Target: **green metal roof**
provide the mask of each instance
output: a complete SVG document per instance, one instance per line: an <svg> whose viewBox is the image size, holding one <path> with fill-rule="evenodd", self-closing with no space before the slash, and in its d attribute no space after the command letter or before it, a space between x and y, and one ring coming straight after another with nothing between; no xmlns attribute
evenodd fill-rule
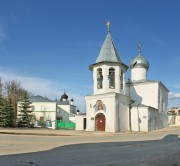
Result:
<svg viewBox="0 0 180 166"><path fill-rule="evenodd" d="M98 57L96 61L96 63L103 62L117 62L121 63L121 60L117 50L111 36L110 32L108 32L108 33L103 44Z"/></svg>
<svg viewBox="0 0 180 166"><path fill-rule="evenodd" d="M35 96L30 97L30 101L33 102L55 102L45 97L43 97L39 95Z"/></svg>
<svg viewBox="0 0 180 166"><path fill-rule="evenodd" d="M49 99L45 97L43 97L39 95L35 96L30 97L30 101L33 102L53 102L57 104L58 105L69 105L69 101L54 101Z"/></svg>

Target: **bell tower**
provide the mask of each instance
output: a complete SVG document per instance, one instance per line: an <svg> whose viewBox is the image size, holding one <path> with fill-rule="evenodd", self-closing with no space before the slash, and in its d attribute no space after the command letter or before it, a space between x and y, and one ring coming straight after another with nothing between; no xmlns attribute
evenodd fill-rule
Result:
<svg viewBox="0 0 180 166"><path fill-rule="evenodd" d="M118 52L112 39L110 32L110 22L107 22L106 27L107 25L107 35L101 49L96 61L96 63L89 66L90 70L93 71L93 84L94 94L101 94L111 92L113 92L125 94L125 72L126 72L128 68L121 60Z"/></svg>
<svg viewBox="0 0 180 166"><path fill-rule="evenodd" d="M113 132L122 131L128 128L128 123L123 124L124 120L128 113L127 108L128 110L128 97L126 93L125 74L128 68L124 63L122 63L121 59L113 41L111 36L110 29L110 22L107 22L106 27L107 25L107 34L98 56L95 63L89 66L89 68L93 73L93 94L85 97L86 103L87 122L87 126L86 131L100 131Z"/></svg>

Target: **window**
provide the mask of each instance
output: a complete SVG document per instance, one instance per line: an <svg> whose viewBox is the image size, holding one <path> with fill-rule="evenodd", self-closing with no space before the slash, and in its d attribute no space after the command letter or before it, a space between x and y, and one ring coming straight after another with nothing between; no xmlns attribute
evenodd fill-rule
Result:
<svg viewBox="0 0 180 166"><path fill-rule="evenodd" d="M120 82L121 86L120 84L121 89L123 89L123 70L121 70Z"/></svg>
<svg viewBox="0 0 180 166"><path fill-rule="evenodd" d="M102 83L103 79L102 70L103 69L99 68L97 70L97 89L102 89L103 87Z"/></svg>
<svg viewBox="0 0 180 166"><path fill-rule="evenodd" d="M109 71L109 77L108 75L109 83L109 88L113 88L111 89L115 88L115 72L114 68L110 68Z"/></svg>
<svg viewBox="0 0 180 166"><path fill-rule="evenodd" d="M35 111L35 106L33 104L31 107L32 111Z"/></svg>

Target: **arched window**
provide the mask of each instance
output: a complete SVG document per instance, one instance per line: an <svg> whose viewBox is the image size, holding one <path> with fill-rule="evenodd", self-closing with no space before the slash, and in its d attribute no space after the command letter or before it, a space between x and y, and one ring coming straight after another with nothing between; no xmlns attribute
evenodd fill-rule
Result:
<svg viewBox="0 0 180 166"><path fill-rule="evenodd" d="M110 68L109 71L109 77L108 75L109 83L109 88L113 88L111 89L115 88L115 69L114 68Z"/></svg>
<svg viewBox="0 0 180 166"><path fill-rule="evenodd" d="M97 71L97 89L102 89L103 87L102 83L103 81L102 69L100 68L98 68Z"/></svg>

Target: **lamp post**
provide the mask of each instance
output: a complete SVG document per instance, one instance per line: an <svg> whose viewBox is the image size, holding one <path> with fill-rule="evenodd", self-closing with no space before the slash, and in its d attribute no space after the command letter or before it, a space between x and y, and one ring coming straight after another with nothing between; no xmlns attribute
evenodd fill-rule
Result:
<svg viewBox="0 0 180 166"><path fill-rule="evenodd" d="M130 88L131 84L131 80L129 78L127 83L129 88L128 92L129 100L129 128L131 134L132 132L131 119L131 101L130 90L131 86Z"/></svg>

